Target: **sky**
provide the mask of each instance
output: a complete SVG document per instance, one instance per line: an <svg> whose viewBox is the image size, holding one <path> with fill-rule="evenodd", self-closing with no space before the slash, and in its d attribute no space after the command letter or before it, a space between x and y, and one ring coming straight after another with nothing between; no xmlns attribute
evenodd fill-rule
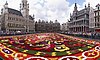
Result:
<svg viewBox="0 0 100 60"><path fill-rule="evenodd" d="M29 6L29 10L30 8L29 14L32 15L34 14L35 16L35 21L38 21L39 19L47 21L51 21L49 20L53 21L58 20L58 22L62 23L60 24L67 22L70 17L70 13L74 12L73 11L75 2L77 3L78 9L79 10L83 9L86 3L86 7L87 6L89 2L90 4L90 6L94 8L95 8L95 7L99 2L100 4L100 0L28 0ZM3 4L4 5L6 1L8 2L8 7L11 8L18 10L20 9L19 6L20 8L20 4L22 0L4 0L0 0L0 11L1 13L1 8L3 8Z"/></svg>
<svg viewBox="0 0 100 60"><path fill-rule="evenodd" d="M76 2L77 3L80 5L84 4L82 3L86 1L84 0L65 0L67 1L71 4L69 4L70 6Z"/></svg>

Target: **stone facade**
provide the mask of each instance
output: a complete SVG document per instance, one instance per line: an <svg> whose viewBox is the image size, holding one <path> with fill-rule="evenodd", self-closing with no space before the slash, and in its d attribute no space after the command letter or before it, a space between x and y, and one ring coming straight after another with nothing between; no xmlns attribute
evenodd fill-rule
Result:
<svg viewBox="0 0 100 60"><path fill-rule="evenodd" d="M2 22L1 26L1 30L5 32L16 32L17 31L26 32L30 33L35 32L35 27L34 14L33 16L29 15L29 3L28 5L27 0L22 0L22 3L20 5L20 11L13 9L8 7L8 5L7 1L1 11L1 22Z"/></svg>
<svg viewBox="0 0 100 60"><path fill-rule="evenodd" d="M43 32L59 32L60 30L60 24L59 21L58 23L56 19L54 24L51 20L50 22L42 20L37 21L39 22L36 21L35 25L36 29L35 27L36 30L35 31L39 33L40 31L40 33Z"/></svg>
<svg viewBox="0 0 100 60"><path fill-rule="evenodd" d="M100 32L100 4L96 5L96 8L94 12L95 14L93 15L95 15L94 19L95 17L95 32Z"/></svg>
<svg viewBox="0 0 100 60"><path fill-rule="evenodd" d="M68 23L66 22L67 23L63 23L61 27L61 31L64 32L68 32Z"/></svg>
<svg viewBox="0 0 100 60"><path fill-rule="evenodd" d="M89 14L89 32L94 32L95 25L94 14L94 10L91 6Z"/></svg>
<svg viewBox="0 0 100 60"><path fill-rule="evenodd" d="M0 16L0 32L1 30L1 14Z"/></svg>
<svg viewBox="0 0 100 60"><path fill-rule="evenodd" d="M77 4L75 2L75 5L74 10L72 14L70 14L70 20L68 21L69 31L70 32L88 32L89 30L89 15L90 5L89 3L87 8L85 5L85 8L79 11L77 9Z"/></svg>

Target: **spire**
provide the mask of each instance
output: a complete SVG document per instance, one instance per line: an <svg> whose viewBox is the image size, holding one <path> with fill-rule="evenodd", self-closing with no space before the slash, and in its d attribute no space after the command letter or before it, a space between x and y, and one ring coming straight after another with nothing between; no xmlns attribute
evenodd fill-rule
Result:
<svg viewBox="0 0 100 60"><path fill-rule="evenodd" d="M77 11L77 3L75 3L74 11Z"/></svg>
<svg viewBox="0 0 100 60"><path fill-rule="evenodd" d="M32 18L33 16L33 21L35 19L35 15L33 14Z"/></svg>
<svg viewBox="0 0 100 60"><path fill-rule="evenodd" d="M41 23L41 22L40 18L38 22Z"/></svg>
<svg viewBox="0 0 100 60"><path fill-rule="evenodd" d="M20 5L20 12L21 10L21 3Z"/></svg>
<svg viewBox="0 0 100 60"><path fill-rule="evenodd" d="M29 3L27 4L28 6L28 10L29 8Z"/></svg>
<svg viewBox="0 0 100 60"><path fill-rule="evenodd" d="M55 19L55 23L58 23L57 19L56 21Z"/></svg>
<svg viewBox="0 0 100 60"><path fill-rule="evenodd" d="M86 9L86 5L85 3L85 7Z"/></svg>
<svg viewBox="0 0 100 60"><path fill-rule="evenodd" d="M70 16L71 18L71 14L70 12Z"/></svg>
<svg viewBox="0 0 100 60"><path fill-rule="evenodd" d="M6 8L8 8L8 3L7 0L4 6Z"/></svg>
<svg viewBox="0 0 100 60"><path fill-rule="evenodd" d="M29 18L29 5L27 0L22 0L22 3L20 5L20 10L22 13L23 17L30 19Z"/></svg>
<svg viewBox="0 0 100 60"><path fill-rule="evenodd" d="M88 3L88 7L90 7L90 3Z"/></svg>
<svg viewBox="0 0 100 60"><path fill-rule="evenodd" d="M75 3L75 7L77 7L77 3Z"/></svg>
<svg viewBox="0 0 100 60"><path fill-rule="evenodd" d="M33 16L34 17L35 17L34 13Z"/></svg>
<svg viewBox="0 0 100 60"><path fill-rule="evenodd" d="M8 5L8 2L6 1L5 5Z"/></svg>

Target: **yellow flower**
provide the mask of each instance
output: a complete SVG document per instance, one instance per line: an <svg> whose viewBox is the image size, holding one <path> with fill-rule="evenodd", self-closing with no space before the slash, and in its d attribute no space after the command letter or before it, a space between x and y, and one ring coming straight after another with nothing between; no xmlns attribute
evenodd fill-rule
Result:
<svg viewBox="0 0 100 60"><path fill-rule="evenodd" d="M78 49L80 51L84 51L82 49Z"/></svg>
<svg viewBox="0 0 100 60"><path fill-rule="evenodd" d="M27 52L29 50L25 50L22 52Z"/></svg>
<svg viewBox="0 0 100 60"><path fill-rule="evenodd" d="M56 56L56 52L52 52L52 56Z"/></svg>
<svg viewBox="0 0 100 60"><path fill-rule="evenodd" d="M88 48L92 48L93 47L87 46Z"/></svg>
<svg viewBox="0 0 100 60"><path fill-rule="evenodd" d="M58 58L49 58L49 60L58 60Z"/></svg>
<svg viewBox="0 0 100 60"><path fill-rule="evenodd" d="M60 46L64 49L59 49L55 48L54 47L55 51L60 51L60 52L71 49L65 46L66 45L62 45Z"/></svg>
<svg viewBox="0 0 100 60"><path fill-rule="evenodd" d="M6 43L8 40L5 40Z"/></svg>
<svg viewBox="0 0 100 60"><path fill-rule="evenodd" d="M8 47L11 47L11 45L8 45Z"/></svg>
<svg viewBox="0 0 100 60"><path fill-rule="evenodd" d="M67 55L73 54L69 51L65 52L69 54Z"/></svg>
<svg viewBox="0 0 100 60"><path fill-rule="evenodd" d="M50 41L47 43L50 44Z"/></svg>
<svg viewBox="0 0 100 60"><path fill-rule="evenodd" d="M4 42L4 40L0 40L3 42Z"/></svg>
<svg viewBox="0 0 100 60"><path fill-rule="evenodd" d="M24 57L28 55L27 54L23 54Z"/></svg>
<svg viewBox="0 0 100 60"><path fill-rule="evenodd" d="M81 60L82 60L82 56L79 56L78 59Z"/></svg>
<svg viewBox="0 0 100 60"><path fill-rule="evenodd" d="M65 48L65 45L61 45L61 47Z"/></svg>
<svg viewBox="0 0 100 60"><path fill-rule="evenodd" d="M38 52L34 55L41 55L39 54L43 52Z"/></svg>

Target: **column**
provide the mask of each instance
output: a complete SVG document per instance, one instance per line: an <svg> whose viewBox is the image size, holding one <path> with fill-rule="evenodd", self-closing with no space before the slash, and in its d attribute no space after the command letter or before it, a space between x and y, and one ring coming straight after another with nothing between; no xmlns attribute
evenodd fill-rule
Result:
<svg viewBox="0 0 100 60"><path fill-rule="evenodd" d="M83 27L83 33L84 31L84 25Z"/></svg>

